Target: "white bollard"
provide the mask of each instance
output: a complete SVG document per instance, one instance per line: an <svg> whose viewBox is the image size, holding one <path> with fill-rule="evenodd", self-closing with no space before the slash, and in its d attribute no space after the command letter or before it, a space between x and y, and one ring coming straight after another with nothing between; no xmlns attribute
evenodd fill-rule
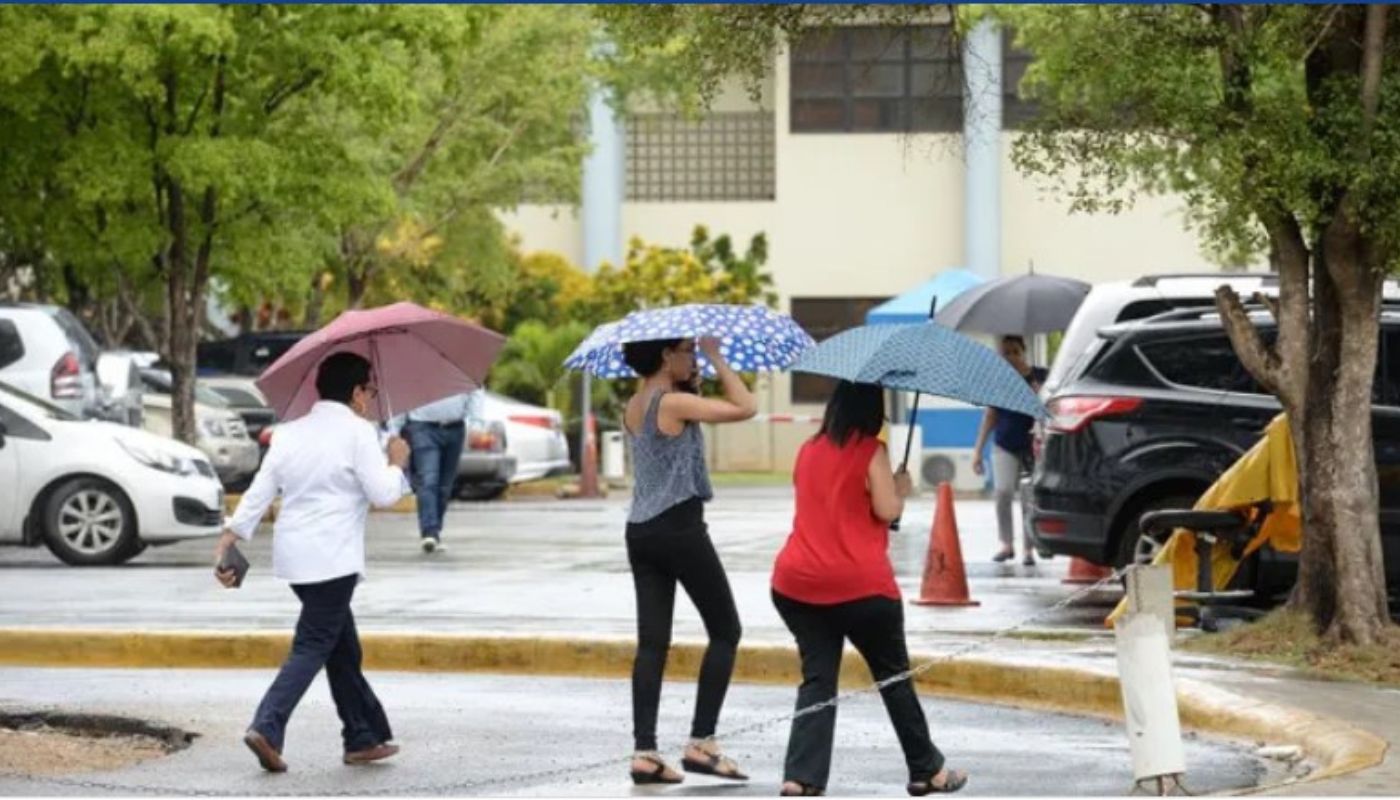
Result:
<svg viewBox="0 0 1400 800"><path fill-rule="evenodd" d="M602 435L602 458L604 479L611 483L621 483L625 478L625 451L623 435L620 431L605 431Z"/></svg>
<svg viewBox="0 0 1400 800"><path fill-rule="evenodd" d="M1170 655L1170 628L1163 624L1163 601L1144 593L1159 594L1163 585L1167 588L1166 608L1171 608L1170 581L1163 581L1149 570L1135 570L1129 573L1129 596L1136 598L1132 610L1120 618L1115 626L1120 683L1123 698L1125 722L1133 761L1134 778L1139 784L1156 778L1159 792L1164 794L1168 777L1179 786L1179 778L1185 771L1184 751ZM1148 580L1138 580L1141 571Z"/></svg>

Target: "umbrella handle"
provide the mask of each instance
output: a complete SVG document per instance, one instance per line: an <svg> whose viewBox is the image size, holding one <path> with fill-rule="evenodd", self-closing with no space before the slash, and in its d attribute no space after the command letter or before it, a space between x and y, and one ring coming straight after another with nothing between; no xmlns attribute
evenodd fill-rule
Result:
<svg viewBox="0 0 1400 800"><path fill-rule="evenodd" d="M910 424L908 428L903 457L901 463L900 470L907 470L908 464L912 449L912 438L920 400L922 395L916 391L910 417ZM900 524L901 518L894 519L890 524L890 530L896 531L900 530Z"/></svg>
<svg viewBox="0 0 1400 800"><path fill-rule="evenodd" d="M377 336L371 335L369 338L372 372L377 382L382 385L378 387L377 396L381 414L380 430L385 432L389 431L389 422L392 418L392 406L386 390L383 385L382 376L380 368L381 360Z"/></svg>

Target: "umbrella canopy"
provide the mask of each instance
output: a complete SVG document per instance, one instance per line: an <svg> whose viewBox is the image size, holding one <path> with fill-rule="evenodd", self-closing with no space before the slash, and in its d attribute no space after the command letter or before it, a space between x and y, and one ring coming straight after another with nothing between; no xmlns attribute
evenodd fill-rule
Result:
<svg viewBox="0 0 1400 800"><path fill-rule="evenodd" d="M871 309L866 315L865 322L871 324L920 323L928 320L930 308L943 308L964 292L985 282L984 278L968 270L957 268L945 270L936 276Z"/></svg>
<svg viewBox="0 0 1400 800"><path fill-rule="evenodd" d="M859 383L875 384L888 388L931 394L982 406L988 406L1033 416L1045 416L1045 410L1025 379L996 352L954 331L931 322L899 325L867 325L847 330L828 339L802 355L791 368L796 371L818 374Z"/></svg>
<svg viewBox="0 0 1400 800"><path fill-rule="evenodd" d="M671 339L719 338L721 354L736 372L762 372L786 369L798 355L814 345L812 338L791 318L766 307L716 304L691 304L680 306L636 311L619 320L599 326L565 361L566 366L605 378L637 377L635 372L624 363L622 346L629 342ZM699 364L703 375L713 378L716 374L713 365L700 353Z"/></svg>
<svg viewBox="0 0 1400 800"><path fill-rule="evenodd" d="M936 313L935 320L940 324L962 331L1003 335L1034 335L1066 329L1091 288L1090 284L1078 280L1033 274L1005 277L967 289Z"/></svg>
<svg viewBox="0 0 1400 800"><path fill-rule="evenodd" d="M404 412L457 393L479 389L506 338L478 325L404 301L380 308L345 312L323 328L305 337L265 370L256 382L281 420L290 420L305 414L319 398L315 385L317 368L325 357L337 352L352 352L367 358L372 364L380 400L377 416L382 422L397 411Z"/></svg>

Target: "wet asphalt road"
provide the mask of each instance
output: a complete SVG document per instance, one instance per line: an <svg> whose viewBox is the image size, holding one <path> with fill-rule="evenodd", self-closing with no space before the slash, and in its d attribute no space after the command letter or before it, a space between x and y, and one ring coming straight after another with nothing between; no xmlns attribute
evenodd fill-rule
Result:
<svg viewBox="0 0 1400 800"><path fill-rule="evenodd" d="M629 686L623 681L393 673L370 674L404 750L395 760L371 767L341 766L338 726L323 677L314 684L290 725L285 754L292 770L284 775L263 774L238 738L272 673L260 670L62 670L0 669L0 710L48 709L111 713L158 721L201 734L191 748L159 760L109 773L81 776L102 785L60 786L0 777L0 795L76 794L98 796L143 794L153 788L188 794L211 792L244 795L300 794L489 795L495 796L776 795L788 729L785 721L724 743L754 778L745 785L694 776L681 787L634 790L625 774L630 742ZM1024 796L1029 795L1096 796L1125 794L1131 787L1131 759L1121 726L1083 718L927 698L923 700L935 740L952 766L972 773L966 795ZM907 778L899 748L877 696L858 697L840 707L830 793L839 796L901 796ZM1250 753L1219 741L1187 741L1188 786L1197 793L1254 785L1264 769ZM735 684L729 693L720 733L790 712L795 688ZM666 684L659 729L663 752L677 760L688 730L694 684Z"/></svg>

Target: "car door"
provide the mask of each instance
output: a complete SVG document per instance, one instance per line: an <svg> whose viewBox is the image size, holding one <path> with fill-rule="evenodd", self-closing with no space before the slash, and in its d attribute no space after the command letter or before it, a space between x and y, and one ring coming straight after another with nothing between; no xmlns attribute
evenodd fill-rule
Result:
<svg viewBox="0 0 1400 800"><path fill-rule="evenodd" d="M0 403L0 423L3 427L3 442L0 446L0 541L19 541L22 537L22 525L24 513L20 506L21 495L20 478L20 454L27 434L34 426L11 409Z"/></svg>
<svg viewBox="0 0 1400 800"><path fill-rule="evenodd" d="M1400 326L1384 328L1377 359L1376 382L1373 392L1373 443L1377 468L1379 512L1382 543L1389 593L1400 598Z"/></svg>
<svg viewBox="0 0 1400 800"><path fill-rule="evenodd" d="M17 519L20 502L20 462L18 440L10 436L10 420L15 414L0 404L0 447L0 541L12 541L19 538L20 526Z"/></svg>

